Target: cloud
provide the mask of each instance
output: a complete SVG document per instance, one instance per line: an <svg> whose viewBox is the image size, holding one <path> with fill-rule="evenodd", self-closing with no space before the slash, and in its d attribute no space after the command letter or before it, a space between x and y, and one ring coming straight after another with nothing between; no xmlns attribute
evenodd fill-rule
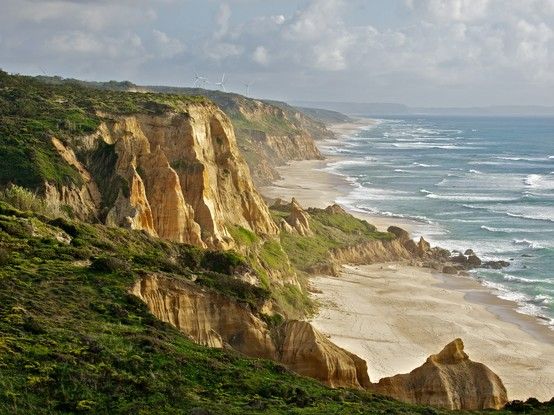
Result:
<svg viewBox="0 0 554 415"><path fill-rule="evenodd" d="M325 94L353 100L372 99L427 101L512 98L516 103L522 97L539 96L554 104L554 98L545 93L554 86L554 0L531 0L507 2L503 0L404 0L400 2L381 1L380 8L369 7L364 0L301 0L296 8L288 2L267 2L260 0L230 0L224 1L176 0L3 0L0 18L0 54L4 61L19 69L33 68L38 63L77 75L121 77L131 76L161 82L183 79L183 74L198 71L213 77L224 72L229 73L231 83L234 76L261 79L256 91L262 91L265 84L269 94L295 94L325 98ZM389 14L378 15L380 9L389 10Z"/></svg>
<svg viewBox="0 0 554 415"><path fill-rule="evenodd" d="M257 63L261 65L266 65L270 62L269 61L268 53L265 47L261 46L257 46L252 55L252 59Z"/></svg>
<svg viewBox="0 0 554 415"><path fill-rule="evenodd" d="M167 58L175 56L181 54L185 49L185 45L178 39L172 38L165 33L157 29L153 29L152 32L154 43L154 49L157 53L154 54L163 58Z"/></svg>

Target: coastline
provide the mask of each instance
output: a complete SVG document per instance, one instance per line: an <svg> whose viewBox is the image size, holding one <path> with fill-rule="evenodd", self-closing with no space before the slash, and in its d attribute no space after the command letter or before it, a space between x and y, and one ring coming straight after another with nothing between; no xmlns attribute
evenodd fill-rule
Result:
<svg viewBox="0 0 554 415"><path fill-rule="evenodd" d="M554 387L554 332L533 317L519 313L515 302L500 299L474 278L444 275L427 269L410 267L402 264L376 264L371 266L345 267L340 277L317 276L311 279L315 297L320 303L319 314L312 319L313 324L337 344L367 360L371 380L375 382L382 377L408 372L422 364L429 355L438 352L443 346L457 337L461 337L472 360L485 363L502 378L507 388L510 399L526 399L533 396L543 400L550 400ZM278 168L282 179L259 189L266 199L288 199L295 197L303 207L326 207L350 192L353 186L346 178L326 170L328 164L343 158L330 157L322 161L297 161ZM412 220L357 211L346 209L352 214L373 224L381 231L392 225L400 226L415 236L424 235L429 225ZM351 134L369 122L366 118L356 122L336 125L329 127L340 137L324 144L339 144L341 136ZM397 313L390 313L391 306Z"/></svg>
<svg viewBox="0 0 554 415"><path fill-rule="evenodd" d="M517 313L512 302L497 298L478 282L468 277L442 275L427 269L413 267L398 263L387 263L362 266L344 266L340 277L316 276L310 280L314 295L320 306L318 313L311 321L313 325L328 336L330 340L367 361L370 379L375 382L381 378L409 372L422 364L429 355L437 353L446 344L458 337L464 341L466 351L473 361L484 363L502 378L510 399L526 400L529 396L548 401L554 389L554 333L546 327L540 325L531 317Z"/></svg>

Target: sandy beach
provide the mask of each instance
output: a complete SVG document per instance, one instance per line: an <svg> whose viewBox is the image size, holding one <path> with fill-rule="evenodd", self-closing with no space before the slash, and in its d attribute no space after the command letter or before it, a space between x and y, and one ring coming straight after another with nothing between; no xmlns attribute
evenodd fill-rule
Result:
<svg viewBox="0 0 554 415"><path fill-rule="evenodd" d="M554 392L554 332L536 322L534 318L516 313L513 303L498 299L477 282L469 278L448 276L434 273L430 270L391 263L356 267L346 266L340 277L317 276L310 282L320 294L313 294L320 302L319 314L313 318L312 323L338 345L365 359L368 364L370 379L375 382L381 378L399 373L406 373L421 365L429 355L439 352L443 346L458 337L464 341L466 351L472 360L484 363L500 376L506 387L510 399L524 399L533 396L541 400L549 400Z"/></svg>
<svg viewBox="0 0 554 415"><path fill-rule="evenodd" d="M262 186L259 190L270 205L276 199L290 200L294 196L303 207L311 207L324 208L339 201L340 197L345 196L352 190L352 185L342 176L337 175L325 170L326 166L333 161L333 157L325 160L294 161L284 166L276 167L282 178L267 186ZM429 225L406 219L373 214L347 209L350 213L369 222L374 225L380 230L385 231L391 225L400 226L416 236L421 235Z"/></svg>
<svg viewBox="0 0 554 415"><path fill-rule="evenodd" d="M486 364L502 378L510 399L526 399L531 396L548 401L554 394L554 332L534 318L517 312L516 303L497 298L488 289L472 278L442 275L431 270L391 263L355 267L346 265L340 277L316 276L310 282L320 303L319 314L312 319L313 324L340 346L360 356L368 362L369 374L372 381L399 373L406 373L421 365L430 354L439 352L444 345L458 337L462 338L471 359ZM351 191L351 185L345 178L324 170L334 159L322 161L298 161L279 168L282 179L260 189L266 199L289 199L294 196L304 207L326 207ZM424 234L429 225L400 218L375 215L350 210L353 215L367 220L382 230L393 224L405 228L414 236ZM332 129L340 135L353 133L361 123L339 124Z"/></svg>

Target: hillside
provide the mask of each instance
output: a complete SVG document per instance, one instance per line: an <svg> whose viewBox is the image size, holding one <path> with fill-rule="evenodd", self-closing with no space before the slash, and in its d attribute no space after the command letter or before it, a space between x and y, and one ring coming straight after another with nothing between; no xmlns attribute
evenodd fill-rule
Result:
<svg viewBox="0 0 554 415"><path fill-rule="evenodd" d="M335 205L324 209L304 209L294 199L268 207L258 193L237 144L232 123L224 112L205 97L93 88L73 82L50 83L0 72L0 276L5 283L0 289L0 361L0 382L7 391L6 412L39 413L86 411L108 413L158 409L187 411L198 404L226 413L241 413L247 405L252 411L282 413L309 406L308 413L343 413L348 408L363 411L378 408L415 414L421 410L356 390L382 390L368 378L366 361L335 344L303 319L315 308L308 295L307 280L310 273L336 273L340 264L403 260L438 269L449 263L450 252L432 247L422 239L417 245L404 230L393 227L383 233ZM439 407L475 409L502 407L507 400L501 379L479 362L490 374L479 388L471 387L473 363L460 360L453 381L432 370L433 392L422 382L403 381L382 389L385 393L415 403L431 403ZM346 388L352 392L332 392L321 385L293 376L291 372L313 378L328 386ZM255 366L241 356L274 361ZM290 385L266 393L267 382ZM230 384L235 377L245 380L243 385Z"/></svg>
<svg viewBox="0 0 554 415"><path fill-rule="evenodd" d="M230 119L233 125L239 147L249 166L253 178L257 184L267 184L280 177L275 167L292 160L322 159L321 155L315 144L315 140L333 138L333 133L326 128L323 121L313 117L308 113L297 109L283 102L262 100L246 97L238 94L198 88L186 88L159 86L140 86L127 82L86 82L78 80L44 76L36 78L47 83L57 85L68 84L105 90L125 91L157 92L165 94L206 97L220 107Z"/></svg>
<svg viewBox="0 0 554 415"><path fill-rule="evenodd" d="M232 255L215 256L209 252L150 237L140 232L63 220L53 220L43 216L17 210L4 203L0 205L0 351L0 413L11 414L92 413L273 414L366 414L385 413L408 414L444 414L453 412L407 405L363 391L330 389L314 381L294 375L282 366L266 360L248 359L238 353L197 346L171 326L154 318L143 303L128 293L129 287L142 276L153 273L189 281L206 290L255 305L264 299L267 293L233 281L228 266L237 262ZM550 410L546 407L526 413L546 414Z"/></svg>

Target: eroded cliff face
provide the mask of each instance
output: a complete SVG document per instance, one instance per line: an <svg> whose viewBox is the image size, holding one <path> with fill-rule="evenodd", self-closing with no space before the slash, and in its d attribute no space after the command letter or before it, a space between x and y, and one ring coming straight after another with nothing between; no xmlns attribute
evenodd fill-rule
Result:
<svg viewBox="0 0 554 415"><path fill-rule="evenodd" d="M290 107L282 107L261 101L242 98L222 107L235 121L240 148L243 152L250 167L254 180L259 184L268 184L280 177L275 167L294 160L318 160L323 158L314 141L318 139L330 138L334 135L322 125Z"/></svg>
<svg viewBox="0 0 554 415"><path fill-rule="evenodd" d="M281 363L297 373L317 379L333 387L366 388L369 383L365 361L330 342L327 338L306 322L291 320L273 331L248 307L217 293L197 287L192 282L180 281L156 275L150 275L136 283L131 292L145 302L156 317L175 326L194 341L205 346L220 348L229 347L251 357L267 358Z"/></svg>
<svg viewBox="0 0 554 415"><path fill-rule="evenodd" d="M507 402L506 390L500 378L484 364L471 361L464 351L464 346L461 339L457 339L445 346L440 353L430 356L425 363L408 374L402 374L382 379L376 384L372 384L371 389L377 393L389 396L402 401L416 404L429 405L455 410L501 409Z"/></svg>
<svg viewBox="0 0 554 415"><path fill-rule="evenodd" d="M145 231L151 235L175 241L216 248L229 248L235 245L228 226L237 225L261 235L275 235L278 231L263 200L253 186L248 167L239 153L233 129L227 117L214 104L188 104L177 110L154 115L141 114L113 117L103 113L104 120L97 133L75 144L82 159L88 160L78 168L87 183L93 183L97 191L88 191L93 194L90 211L96 210L108 225L123 226ZM57 148L61 155L66 150Z"/></svg>

